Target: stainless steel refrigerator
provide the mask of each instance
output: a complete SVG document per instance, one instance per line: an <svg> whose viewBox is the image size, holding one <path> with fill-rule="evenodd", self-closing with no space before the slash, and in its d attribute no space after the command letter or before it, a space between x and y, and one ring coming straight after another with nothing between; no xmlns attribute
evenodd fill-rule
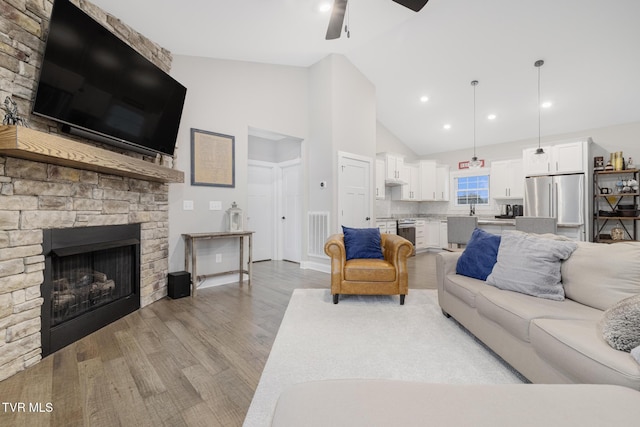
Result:
<svg viewBox="0 0 640 427"><path fill-rule="evenodd" d="M581 240L585 240L585 220L588 210L585 199L585 174L564 175L529 177L525 179L524 212L524 216L556 217L559 231L563 228L572 230L568 230Z"/></svg>

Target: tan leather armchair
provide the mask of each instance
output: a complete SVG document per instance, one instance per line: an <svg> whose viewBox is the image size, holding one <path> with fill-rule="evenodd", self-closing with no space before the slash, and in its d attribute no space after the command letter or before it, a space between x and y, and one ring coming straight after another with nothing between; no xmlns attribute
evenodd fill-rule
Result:
<svg viewBox="0 0 640 427"><path fill-rule="evenodd" d="M407 259L413 252L413 245L409 241L402 237L390 234L381 234L381 243L384 259L352 259L347 262L343 234L333 234L327 240L324 247L325 252L331 259L331 292L333 296L333 303L337 305L340 294L391 295L400 295L400 305L404 304L405 297L408 293L408 282Z"/></svg>

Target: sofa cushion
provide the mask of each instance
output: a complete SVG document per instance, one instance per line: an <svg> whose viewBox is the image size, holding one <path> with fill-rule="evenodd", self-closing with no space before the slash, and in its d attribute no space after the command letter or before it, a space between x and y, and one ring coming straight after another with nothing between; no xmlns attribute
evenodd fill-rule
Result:
<svg viewBox="0 0 640 427"><path fill-rule="evenodd" d="M491 272L496 262L498 250L500 243L501 237L476 228L473 232L469 241L458 261L456 267L456 272L462 275L478 279L484 281Z"/></svg>
<svg viewBox="0 0 640 427"><path fill-rule="evenodd" d="M610 346L617 350L625 351L629 352L636 347L640 345L640 294L623 299L605 311L599 324L601 330L604 338Z"/></svg>
<svg viewBox="0 0 640 427"><path fill-rule="evenodd" d="M346 262L344 268L344 280L349 281L378 282L391 282L396 280L396 269L391 263L385 260L371 259L353 259Z"/></svg>
<svg viewBox="0 0 640 427"><path fill-rule="evenodd" d="M576 242L553 240L530 234L514 231L503 233L498 253L497 262L492 272L487 278L487 283L498 288L522 293L534 296L558 301L564 299L564 291L562 286L560 273L561 261L567 259L577 247Z"/></svg>
<svg viewBox="0 0 640 427"><path fill-rule="evenodd" d="M602 315L601 311L582 305L570 300L558 301L532 297L521 293L501 290L487 285L475 298L476 307L480 315L497 323L503 328L522 341L529 342L530 324L533 319L540 318L573 319L589 319L595 324Z"/></svg>
<svg viewBox="0 0 640 427"><path fill-rule="evenodd" d="M463 301L470 307L475 308L476 306L475 300L476 296L482 289L487 287L486 282L476 279L456 274L450 274L445 278L444 287L445 290Z"/></svg>
<svg viewBox="0 0 640 427"><path fill-rule="evenodd" d="M353 228L342 226L344 235L344 242L346 253L346 260L357 259L385 259L382 252L380 232L378 228Z"/></svg>
<svg viewBox="0 0 640 427"><path fill-rule="evenodd" d="M584 382L587 377L590 383L618 384L640 390L640 364L636 363L630 353L614 350L604 341L594 321L583 320L537 319L532 322L531 331L531 344L538 355L553 367L562 372L571 380L577 382Z"/></svg>
<svg viewBox="0 0 640 427"><path fill-rule="evenodd" d="M563 262L561 269L563 283L566 297L581 303L598 309L605 310L624 298L640 293L640 243L634 242L622 242L609 245L605 244L588 242L578 242L578 247L567 261Z"/></svg>

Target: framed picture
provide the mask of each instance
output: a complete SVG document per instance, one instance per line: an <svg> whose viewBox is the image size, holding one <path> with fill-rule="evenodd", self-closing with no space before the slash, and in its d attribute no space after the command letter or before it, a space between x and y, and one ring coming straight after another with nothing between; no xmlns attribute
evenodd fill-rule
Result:
<svg viewBox="0 0 640 427"><path fill-rule="evenodd" d="M224 187L235 188L235 137L233 136L191 128L191 185Z"/></svg>

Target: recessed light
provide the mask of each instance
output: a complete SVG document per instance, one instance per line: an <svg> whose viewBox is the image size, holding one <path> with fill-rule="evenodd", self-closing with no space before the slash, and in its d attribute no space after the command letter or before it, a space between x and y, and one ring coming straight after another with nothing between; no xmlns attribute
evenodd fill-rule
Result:
<svg viewBox="0 0 640 427"><path fill-rule="evenodd" d="M448 130L452 127L451 126L450 124L446 124L442 127L446 130Z"/></svg>
<svg viewBox="0 0 640 427"><path fill-rule="evenodd" d="M420 100L422 103L425 103L430 99L426 96L422 96L421 95Z"/></svg>
<svg viewBox="0 0 640 427"><path fill-rule="evenodd" d="M332 4L328 2L322 2L324 3L320 3L318 7L318 10L323 13L330 11L332 7Z"/></svg>
<svg viewBox="0 0 640 427"><path fill-rule="evenodd" d="M491 114L486 117L490 120L492 120L496 119L497 116L495 114Z"/></svg>
<svg viewBox="0 0 640 427"><path fill-rule="evenodd" d="M549 108L553 105L552 102L548 101L541 104L542 109L543 108Z"/></svg>

